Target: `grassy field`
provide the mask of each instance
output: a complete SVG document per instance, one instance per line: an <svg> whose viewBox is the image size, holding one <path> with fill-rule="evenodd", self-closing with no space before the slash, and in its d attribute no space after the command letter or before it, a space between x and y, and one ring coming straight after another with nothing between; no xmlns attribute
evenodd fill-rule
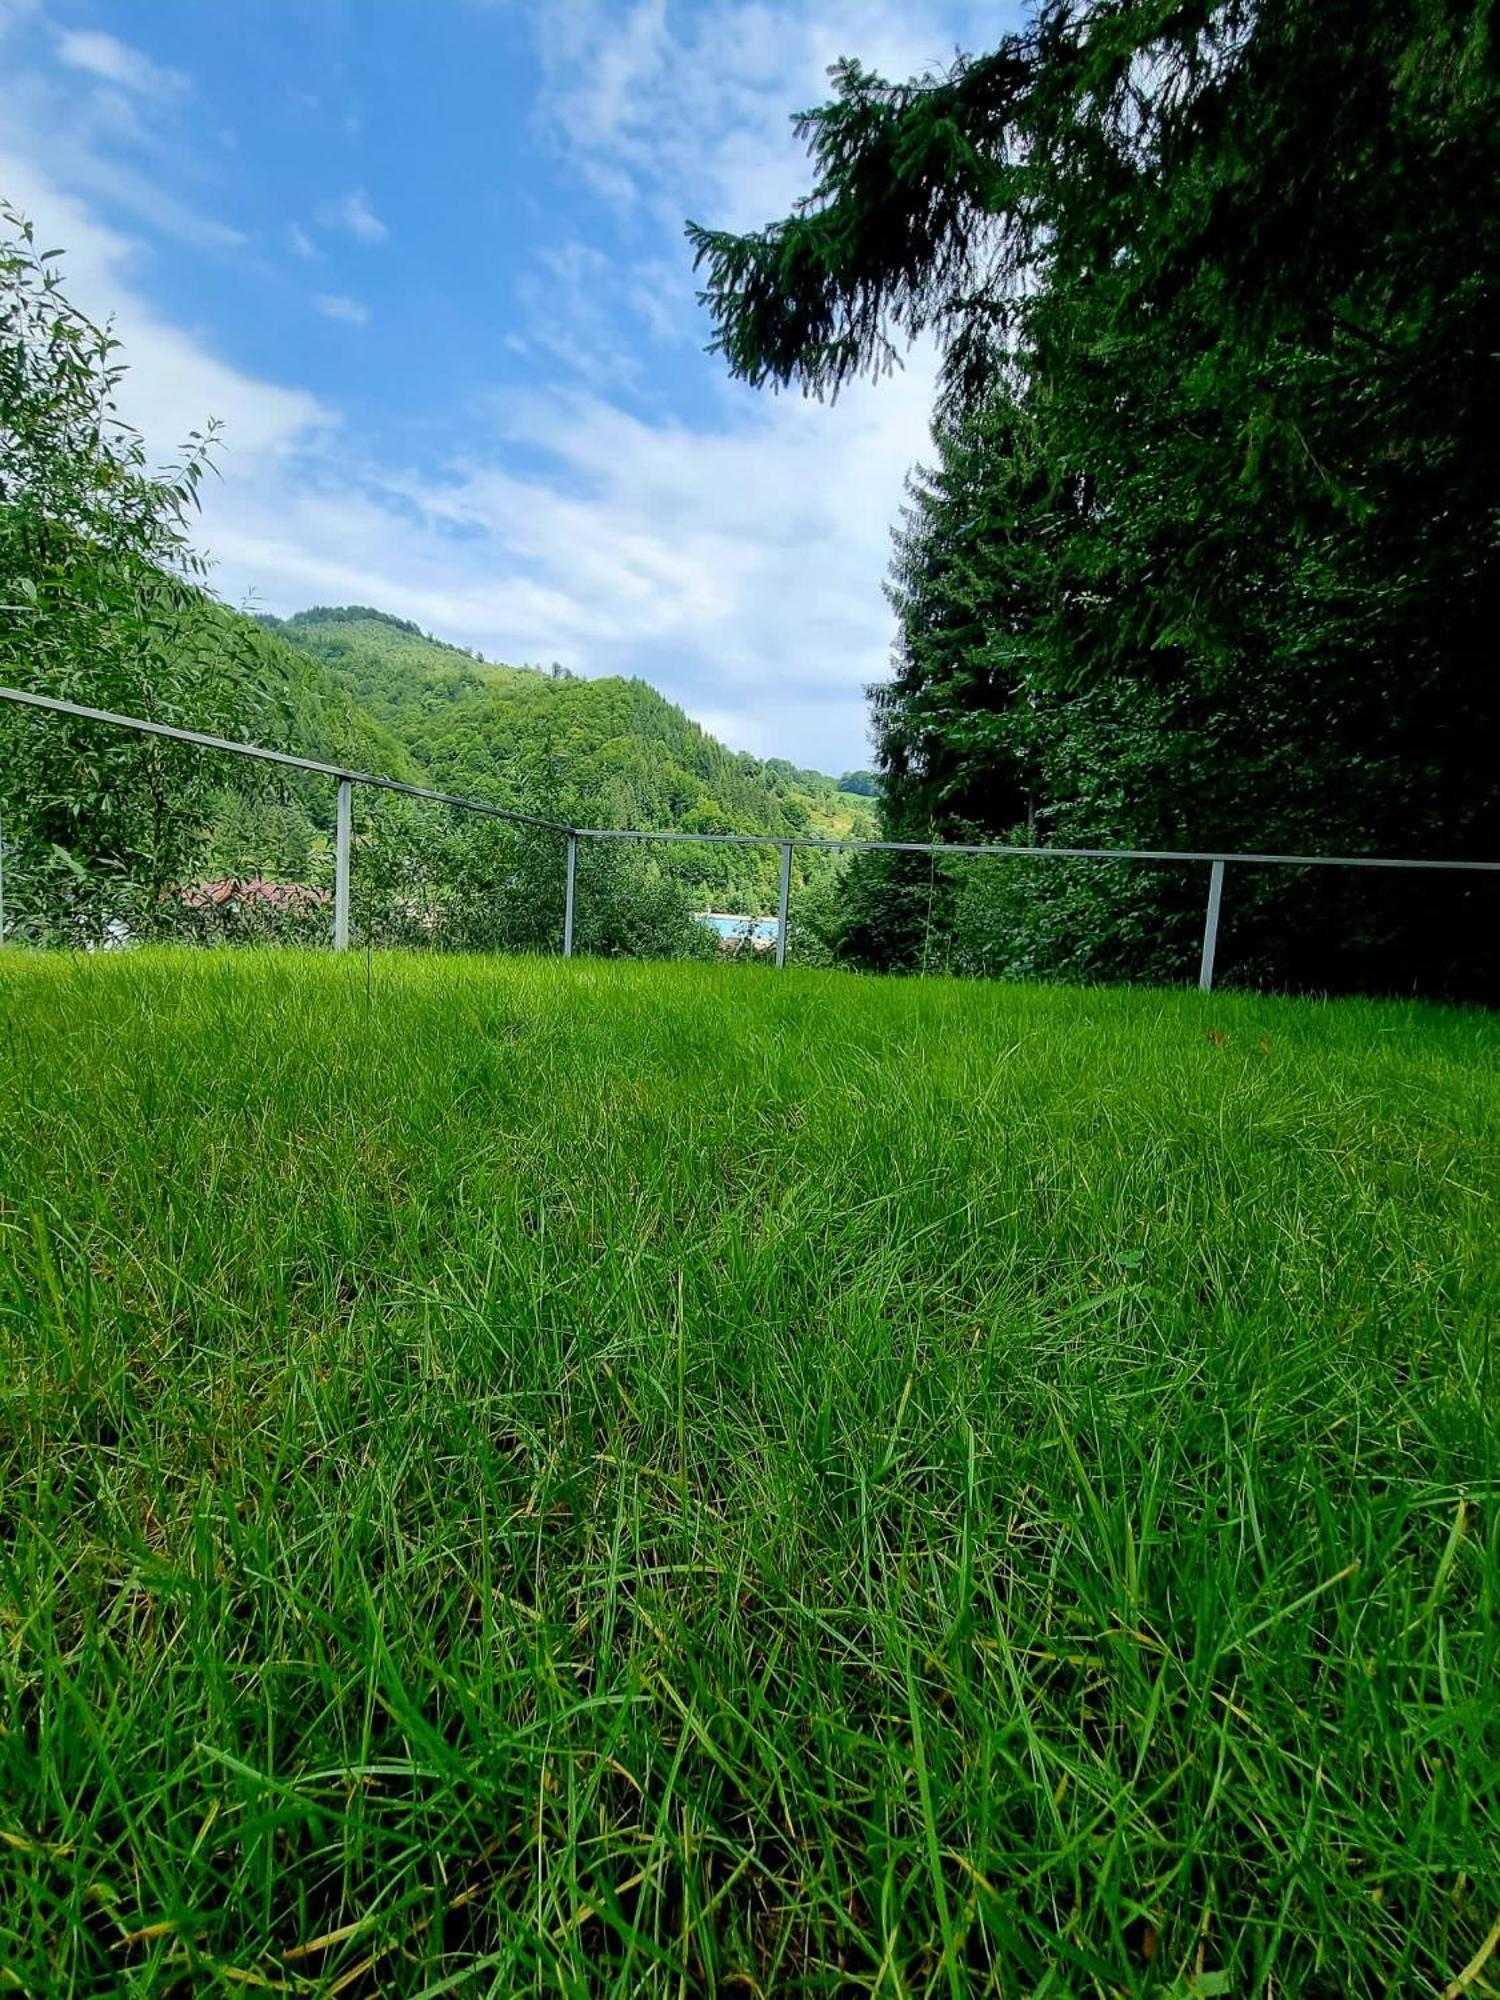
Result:
<svg viewBox="0 0 1500 2000"><path fill-rule="evenodd" d="M902 983L727 968L162 955L47 961L0 958L0 1980L29 1995L281 1990L349 1994L1415 1995L1499 1990L1500 1684L1500 1385L1496 1379L1500 1019L1396 1005Z"/></svg>

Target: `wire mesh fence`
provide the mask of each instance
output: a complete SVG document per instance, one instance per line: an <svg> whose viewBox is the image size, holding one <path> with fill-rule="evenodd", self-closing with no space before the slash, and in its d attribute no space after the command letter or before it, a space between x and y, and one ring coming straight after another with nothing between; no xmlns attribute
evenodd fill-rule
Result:
<svg viewBox="0 0 1500 2000"><path fill-rule="evenodd" d="M1494 957L1500 861L875 840L579 826L387 777L15 689L0 688L0 700L29 713L34 727L75 731L70 748L87 769L92 746L134 741L141 754L126 764L99 751L99 795L89 800L98 854L87 869L73 855L67 800L33 799L24 843L0 825L0 941L110 951L142 942L256 943L733 960L748 967L828 964L837 938L864 963L939 973L1026 975L1025 939L1053 973L1088 940L1089 913L1108 910L1108 932L1122 968L1211 985L1226 972L1251 979L1275 957L1274 912L1253 885L1269 871L1293 870L1346 953L1378 880L1399 882L1404 921L1442 939L1444 951ZM855 870L880 858L882 893L862 920ZM209 852L178 838L194 817L215 827ZM226 759L254 772L253 782L226 782ZM751 908L719 908L726 892Z"/></svg>

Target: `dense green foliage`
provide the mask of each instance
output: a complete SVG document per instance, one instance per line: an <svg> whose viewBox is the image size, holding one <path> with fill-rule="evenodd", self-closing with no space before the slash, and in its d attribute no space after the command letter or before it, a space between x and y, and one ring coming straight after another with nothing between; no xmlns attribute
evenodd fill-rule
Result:
<svg viewBox="0 0 1500 2000"><path fill-rule="evenodd" d="M140 439L118 420L115 395L121 372L114 341L67 304L51 253L38 253L28 224L0 205L0 605L0 679L59 695L171 719L190 711L213 723L226 715L227 678L198 611L187 525L211 438L192 439L180 467L160 475L149 468ZM8 710L0 719L0 813L33 864L74 857L58 881L65 894L85 866L160 883L174 870L201 804L201 789L186 772L179 786L166 785L155 745L122 737L104 745L59 718L37 719L26 729Z"/></svg>
<svg viewBox="0 0 1500 2000"><path fill-rule="evenodd" d="M1500 1043L1493 1018L1380 1003L1306 1003L574 963L146 953L110 960L0 958L0 1707L0 1964L30 1996L247 1990L622 1994L1436 1994L1473 1957L1493 1922L1500 1798L1500 1437L1493 1348Z"/></svg>
<svg viewBox="0 0 1500 2000"><path fill-rule="evenodd" d="M724 353L746 378L835 389L861 367L886 365L900 335L935 334L946 356L935 464L916 481L892 576L900 635L894 681L875 693L887 827L901 836L1025 830L1051 843L1495 857L1500 853L1500 681L1491 664L1497 603L1496 489L1484 414L1500 400L1500 103L1490 6L1472 0L1045 0L1029 28L944 76L895 87L845 63L833 102L804 118L818 180L794 216L750 238L695 231ZM1238 871L1226 902L1225 965L1240 976L1322 986L1406 986L1500 997L1500 896L1473 879ZM934 907L943 949L1003 968L1156 976L1179 968L1201 916L1201 876L1028 868L950 888ZM910 863L864 863L859 895L898 924L913 895Z"/></svg>

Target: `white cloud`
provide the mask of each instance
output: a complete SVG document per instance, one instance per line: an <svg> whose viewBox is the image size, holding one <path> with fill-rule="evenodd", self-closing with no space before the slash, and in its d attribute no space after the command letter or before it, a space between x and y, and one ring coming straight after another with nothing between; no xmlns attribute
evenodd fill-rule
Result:
<svg viewBox="0 0 1500 2000"><path fill-rule="evenodd" d="M993 7L911 0L753 0L708 7L635 0L622 12L617 0L552 0L537 24L546 83L542 113L595 186L614 200L648 204L665 227L679 235L684 215L735 230L755 227L783 213L807 185L807 153L793 133L793 114L828 96L827 68L839 57L856 53L865 64L897 79L948 66L960 41L987 47L1004 27Z"/></svg>
<svg viewBox="0 0 1500 2000"><path fill-rule="evenodd" d="M165 98L187 98L188 80L152 65L112 37L85 33L51 41L59 64L29 65L15 57L14 46L43 14L30 0L0 0L0 146L40 167L44 162L48 184L138 215L154 231L210 252L238 251L247 243L243 232L215 217L204 215L174 192L172 171L145 172L137 162L142 157L161 159L163 135L174 124L182 106ZM81 86L77 66L63 64L63 44L91 59L92 84ZM114 78L117 70L135 79L135 93ZM18 200L17 187L5 190Z"/></svg>
<svg viewBox="0 0 1500 2000"><path fill-rule="evenodd" d="M38 240L67 247L62 269L69 298L97 321L112 319L129 368L122 400L124 417L140 429L157 456L168 456L211 418L220 419L226 430L225 475L281 462L292 449L311 441L334 422L333 413L307 392L257 380L221 360L200 340L164 320L134 286L138 247L128 238L100 222L83 202L59 189L29 161L0 148L0 186L36 226Z"/></svg>
<svg viewBox="0 0 1500 2000"><path fill-rule="evenodd" d="M615 314L620 295L619 272L613 261L594 246L570 239L543 251L534 270L522 278L516 288L516 298L527 318L528 334L523 350L533 356L541 356L591 387L616 391L638 387L643 373L640 357L622 342Z"/></svg>
<svg viewBox="0 0 1500 2000"><path fill-rule="evenodd" d="M288 226L287 238L291 248L295 255L304 260L316 260L321 254L309 233L300 225L294 222Z"/></svg>
<svg viewBox="0 0 1500 2000"><path fill-rule="evenodd" d="M881 594L889 531L909 461L924 434L933 376L926 360L880 387L858 386L833 409L797 398L744 399L739 418L695 425L649 423L610 402L580 393L538 393L504 407L481 452L439 475L408 476L332 463L260 495L225 490L208 495L206 528L227 584L282 612L310 601L371 601L495 657L562 662L582 672L639 674L740 747L842 769L864 758L863 685L884 670L890 622Z"/></svg>
<svg viewBox="0 0 1500 2000"><path fill-rule="evenodd" d="M368 308L358 301L344 295L320 294L313 300L317 311L330 320L360 327L369 324L370 316Z"/></svg>
<svg viewBox="0 0 1500 2000"><path fill-rule="evenodd" d="M136 50L107 32L88 30L68 30L58 37L58 55L64 64L92 75L101 81L148 98L164 99L183 98L191 92L190 81L182 72L158 65Z"/></svg>
<svg viewBox="0 0 1500 2000"><path fill-rule="evenodd" d="M317 219L324 227L344 230L364 245L375 245L388 239L390 233L388 227L375 212L363 191L355 191L340 199L322 204L317 211Z"/></svg>

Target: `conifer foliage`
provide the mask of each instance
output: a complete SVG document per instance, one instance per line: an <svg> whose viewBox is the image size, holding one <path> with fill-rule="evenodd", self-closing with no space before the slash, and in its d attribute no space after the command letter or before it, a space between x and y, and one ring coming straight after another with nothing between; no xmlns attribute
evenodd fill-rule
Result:
<svg viewBox="0 0 1500 2000"><path fill-rule="evenodd" d="M1496 481L1483 421L1500 388L1500 132L1491 8L1464 0L1046 0L1025 31L939 75L891 85L851 61L835 69L833 100L802 118L816 183L792 216L748 237L692 227L720 351L739 376L824 394L895 363L904 340L935 339L944 357L932 463L914 478L891 576L899 632L893 679L874 693L886 828L898 836L1028 830L1040 841L1494 858L1500 854L1500 695L1491 661L1497 610ZM1500 995L1499 893L1487 878L1238 869L1230 879L1225 969L1278 983ZM1200 918L1203 883L1188 870L1099 872L1028 864L966 883L953 876L935 906L948 963L1150 976L1181 969ZM856 900L867 907L900 869L874 862Z"/></svg>

